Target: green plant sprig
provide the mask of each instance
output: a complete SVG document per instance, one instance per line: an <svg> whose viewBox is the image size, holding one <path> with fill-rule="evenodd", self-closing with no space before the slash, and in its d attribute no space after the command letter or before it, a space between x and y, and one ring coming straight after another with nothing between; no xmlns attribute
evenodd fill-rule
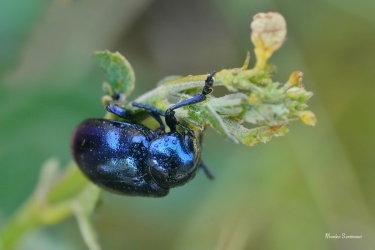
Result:
<svg viewBox="0 0 375 250"><path fill-rule="evenodd" d="M315 115L307 109L307 101L313 96L311 92L306 91L302 83L302 72L293 72L285 83L275 82L271 79L274 68L266 62L283 43L286 35L286 26L284 18L278 13L260 13L255 16L251 26L252 30L251 39L255 47L256 62L254 68L249 69L250 56L249 52L242 67L231 69L222 69L216 73L214 86L225 86L230 94L220 97L216 97L212 94L208 95L206 101L199 104L187 106L176 110L176 117L196 131L203 131L206 127L210 127L233 142L240 143L249 146L253 146L261 142L266 142L275 137L285 135L291 122L299 120L308 125L314 125L316 121ZM57 224L63 220L74 215L77 219L82 235L89 249L95 250L101 249L90 219L101 196L101 190L86 179L74 163L70 163L63 173L60 172L56 160L48 160L42 169L38 186L33 194L8 222L0 233L0 249L14 249L22 236L26 233L39 227ZM146 112L134 107L126 100L135 87L135 74L129 62L119 52L99 51L94 54L100 66L107 74L108 82L104 84L105 94L102 99L104 106L113 101L112 97L115 92L121 93L123 98L117 102L135 115ZM184 77L168 77L159 82L156 88L138 97L134 101L154 106L159 109L165 110L176 102L189 98L201 91L207 75L197 75ZM112 114L107 112L104 116L109 119L119 119Z"/></svg>

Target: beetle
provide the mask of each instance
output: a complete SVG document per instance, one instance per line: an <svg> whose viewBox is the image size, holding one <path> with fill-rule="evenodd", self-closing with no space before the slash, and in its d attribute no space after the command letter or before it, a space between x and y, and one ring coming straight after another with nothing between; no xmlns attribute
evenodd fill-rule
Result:
<svg viewBox="0 0 375 250"><path fill-rule="evenodd" d="M206 79L202 92L189 99L177 103L169 108L164 112L155 107L136 102L132 102L133 106L144 110L159 123L159 128L152 130L140 123L132 120L132 115L126 110L112 102L105 108L110 112L130 122L105 119L88 119L79 124L72 137L71 144L71 149L74 160L85 175L95 184L108 191L123 195L153 197L161 197L166 196L171 188L183 185L195 177L198 168L203 169L209 179L214 178L201 159L201 139L191 129L177 121L174 110L186 106L202 102L212 92L215 70ZM168 133L161 117L165 117L165 122L169 129ZM177 125L181 130L177 131Z"/></svg>

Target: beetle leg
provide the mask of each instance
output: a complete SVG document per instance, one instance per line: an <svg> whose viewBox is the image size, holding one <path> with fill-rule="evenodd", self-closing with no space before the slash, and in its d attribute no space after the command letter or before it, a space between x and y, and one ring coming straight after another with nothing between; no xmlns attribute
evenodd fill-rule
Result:
<svg viewBox="0 0 375 250"><path fill-rule="evenodd" d="M194 131L189 128L188 127L184 125L179 122L177 122L178 127L179 126L184 130L188 132L190 136L195 137L195 135Z"/></svg>
<svg viewBox="0 0 375 250"><path fill-rule="evenodd" d="M128 111L124 109L119 106L118 106L113 103L109 103L106 108L108 112L112 113L121 118L132 120L132 115Z"/></svg>
<svg viewBox="0 0 375 250"><path fill-rule="evenodd" d="M214 180L214 176L203 161L201 161L201 163L199 167L203 170L206 175L208 179L213 180Z"/></svg>
<svg viewBox="0 0 375 250"><path fill-rule="evenodd" d="M162 121L160 116L165 116L164 112L155 108L155 107L147 105L140 103L134 102L131 104L135 107L145 109L147 112L148 110L149 115L153 117L159 124L160 125L160 129L165 130L165 126L163 122Z"/></svg>

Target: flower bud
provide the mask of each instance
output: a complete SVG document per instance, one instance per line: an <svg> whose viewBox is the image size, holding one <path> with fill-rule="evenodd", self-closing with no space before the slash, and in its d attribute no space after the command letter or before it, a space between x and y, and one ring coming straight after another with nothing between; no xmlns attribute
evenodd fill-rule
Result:
<svg viewBox="0 0 375 250"><path fill-rule="evenodd" d="M317 121L315 116L313 112L309 111L301 111L303 112L299 112L298 115L300 119L304 124L308 125L315 126L315 125Z"/></svg>
<svg viewBox="0 0 375 250"><path fill-rule="evenodd" d="M250 26L252 30L251 36L251 40L255 47L254 51L257 58L257 63L255 67L255 71L258 71L264 69L267 61L273 53L275 51L280 48L283 43L284 43L287 31L286 30L286 24L285 20L281 14L273 12L268 13L258 13L253 17L253 21Z"/></svg>
<svg viewBox="0 0 375 250"><path fill-rule="evenodd" d="M294 71L290 76L287 83L284 85L286 89L289 88L294 87L303 88L302 80L303 74L303 72L298 71Z"/></svg>
<svg viewBox="0 0 375 250"><path fill-rule="evenodd" d="M258 13L253 17L253 21L250 26L252 30L251 39L255 47L261 47L265 50L274 51L280 48L283 43L284 43L287 31L286 30L286 23L284 17L278 13L274 12L267 13Z"/></svg>
<svg viewBox="0 0 375 250"><path fill-rule="evenodd" d="M254 93L251 93L248 99L248 104L252 105L256 105L256 104L260 103L260 101Z"/></svg>

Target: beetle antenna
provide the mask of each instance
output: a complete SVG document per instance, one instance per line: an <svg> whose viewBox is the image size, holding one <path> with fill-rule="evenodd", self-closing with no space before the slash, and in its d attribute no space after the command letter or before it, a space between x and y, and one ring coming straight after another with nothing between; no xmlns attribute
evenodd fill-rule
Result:
<svg viewBox="0 0 375 250"><path fill-rule="evenodd" d="M182 126L176 121L174 109L181 108L181 107L190 105L202 102L202 101L206 100L206 95L210 94L212 92L212 88L214 83L214 78L213 76L215 75L216 71L212 71L207 77L205 81L205 84L202 90L202 93L200 93L191 98L178 103L166 110L165 115L165 119L166 123L172 132L176 132L176 125Z"/></svg>

